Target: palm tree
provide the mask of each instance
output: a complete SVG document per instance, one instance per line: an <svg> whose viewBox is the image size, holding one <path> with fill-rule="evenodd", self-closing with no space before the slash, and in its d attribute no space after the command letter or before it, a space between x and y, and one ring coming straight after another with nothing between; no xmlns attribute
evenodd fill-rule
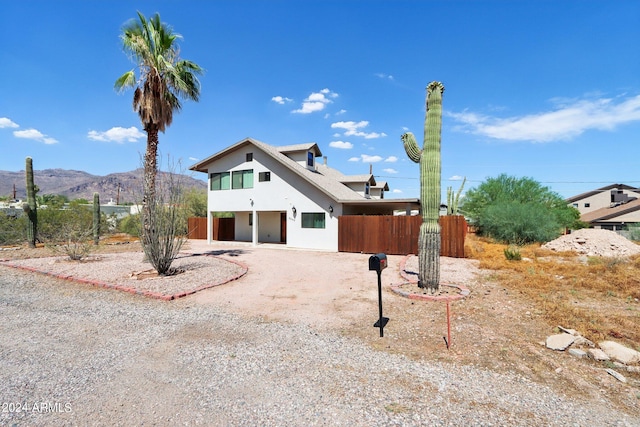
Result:
<svg viewBox="0 0 640 427"><path fill-rule="evenodd" d="M200 93L200 83L196 75L202 74L202 68L193 62L180 59L177 41L183 37L173 31L169 26L161 21L158 12L149 21L138 11L138 20L133 19L124 25L121 37L125 51L137 65L139 75L133 69L123 74L115 83L115 88L119 91L129 88L135 88L133 99L133 109L138 113L147 136L147 143L144 158L144 167L142 213L143 221L142 244L154 243L148 239L158 238L151 228L151 221L155 204L158 146L158 132L171 125L174 111L180 111L182 107L180 98L198 101Z"/></svg>

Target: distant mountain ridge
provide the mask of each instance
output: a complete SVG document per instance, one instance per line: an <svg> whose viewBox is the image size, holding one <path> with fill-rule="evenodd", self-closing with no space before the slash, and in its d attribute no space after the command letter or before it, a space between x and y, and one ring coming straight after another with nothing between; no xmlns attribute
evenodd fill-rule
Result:
<svg viewBox="0 0 640 427"><path fill-rule="evenodd" d="M94 192L99 192L101 203L105 203L111 200L121 203L130 203L140 202L142 198L142 168L130 172L114 173L104 176L93 175L83 171L59 169L46 169L44 170L34 170L34 182L39 188L38 195L51 194L63 195L72 200L80 198L92 201ZM15 184L16 199L26 199L26 183L24 170L16 172L6 171L0 171L0 196L12 198ZM184 174L177 174L184 188L207 189L207 184L203 181ZM168 172L159 172L158 179L160 184L166 177Z"/></svg>

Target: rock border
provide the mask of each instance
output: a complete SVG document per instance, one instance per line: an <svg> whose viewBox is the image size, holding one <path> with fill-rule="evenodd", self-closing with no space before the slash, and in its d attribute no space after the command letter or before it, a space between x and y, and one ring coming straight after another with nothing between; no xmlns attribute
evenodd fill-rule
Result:
<svg viewBox="0 0 640 427"><path fill-rule="evenodd" d="M398 284L391 284L390 287L393 292L403 297L415 300L438 301L454 301L462 299L470 295L470 290L466 287L462 285L446 284L440 284L440 286L445 286L458 289L459 294L455 295L433 295L413 293L402 290L401 286L410 283L417 283L417 281L414 277L410 277L405 271L406 262L410 256L414 256L412 253L404 257L400 262L399 268L400 270L400 276L406 281Z"/></svg>
<svg viewBox="0 0 640 427"><path fill-rule="evenodd" d="M173 294L165 294L157 292L147 291L97 280L85 279L80 277L58 274L52 272L40 270L36 268L14 264L12 262L0 260L4 266L36 273L53 277L67 281L126 292L151 298L160 300L169 301L185 297L206 289L222 285L239 279L245 275L248 271L248 266L242 262L228 259L213 255L203 254L189 254L188 256L194 257L199 256L211 256L220 260L238 265L244 270L236 276L235 276L217 283L212 283L204 285L194 289Z"/></svg>

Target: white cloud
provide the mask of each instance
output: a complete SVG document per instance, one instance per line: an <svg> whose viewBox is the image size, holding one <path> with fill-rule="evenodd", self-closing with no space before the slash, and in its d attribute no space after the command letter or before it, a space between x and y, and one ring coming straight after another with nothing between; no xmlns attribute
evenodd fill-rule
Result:
<svg viewBox="0 0 640 427"><path fill-rule="evenodd" d="M198 161L201 159L193 157L190 156L188 159L191 161Z"/></svg>
<svg viewBox="0 0 640 427"><path fill-rule="evenodd" d="M358 136L363 137L366 139L373 139L388 136L384 133L370 132L371 133L364 132L361 130L369 125L369 121L361 121L357 122L351 121L341 121L330 124L332 129L344 129L344 136Z"/></svg>
<svg viewBox="0 0 640 427"><path fill-rule="evenodd" d="M35 129L25 129L27 130L15 131L13 132L14 136L18 138L30 139L48 144L56 144L58 141L53 138L49 137L46 135Z"/></svg>
<svg viewBox="0 0 640 427"><path fill-rule="evenodd" d="M0 117L0 128L15 128L19 127L18 124L17 124L8 118L4 117Z"/></svg>
<svg viewBox="0 0 640 427"><path fill-rule="evenodd" d="M464 177L457 175L453 175L447 180L452 181L461 181L465 178Z"/></svg>
<svg viewBox="0 0 640 427"><path fill-rule="evenodd" d="M145 138L146 134L137 129L137 128L133 126L129 128L114 127L104 132L93 131L89 131L87 137L92 140L107 142L115 142L120 144L126 142L136 142L140 139Z"/></svg>
<svg viewBox="0 0 640 427"><path fill-rule="evenodd" d="M271 100L281 105L290 102L294 101L293 100L289 98L280 96L275 96L271 98Z"/></svg>
<svg viewBox="0 0 640 427"><path fill-rule="evenodd" d="M370 156L372 155L362 154L360 155L362 162L367 163L374 163L379 162L383 160L381 156L376 155Z"/></svg>
<svg viewBox="0 0 640 427"><path fill-rule="evenodd" d="M353 144L349 142L343 141L333 141L329 143L329 145L330 147L342 149L349 149L353 148Z"/></svg>
<svg viewBox="0 0 640 427"><path fill-rule="evenodd" d="M375 75L380 78L392 81L394 80L394 77L391 75L390 75L383 73L376 73Z"/></svg>
<svg viewBox="0 0 640 427"><path fill-rule="evenodd" d="M397 160L399 159L395 156L390 156L388 157L383 161L387 162L391 162L391 163L399 161Z"/></svg>
<svg viewBox="0 0 640 427"><path fill-rule="evenodd" d="M328 104L334 102L330 98L334 98L338 97L338 94L330 91L329 89L323 89L320 91L311 93L304 101L300 109L294 110L291 112L295 113L308 114L319 111L322 111Z"/></svg>
<svg viewBox="0 0 640 427"><path fill-rule="evenodd" d="M393 188L392 193L403 193L402 190L398 189L394 189Z"/></svg>
<svg viewBox="0 0 640 427"><path fill-rule="evenodd" d="M460 130L501 140L516 141L547 142L570 139L590 130L612 130L621 125L632 122L640 121L640 95L632 97L627 97L572 100L561 100L557 98L551 101L557 105L552 111L543 112L521 116L501 118L465 111L461 113L447 113L448 116L461 123Z"/></svg>
<svg viewBox="0 0 640 427"><path fill-rule="evenodd" d="M392 168L386 168L382 170L385 172L391 174L397 174L398 172L398 171Z"/></svg>
<svg viewBox="0 0 640 427"><path fill-rule="evenodd" d="M360 161L360 157L352 157L347 160L350 162L356 162Z"/></svg>
<svg viewBox="0 0 640 427"><path fill-rule="evenodd" d="M348 111L344 109L343 109L339 110L339 111L334 114L336 115L342 115L346 113Z"/></svg>

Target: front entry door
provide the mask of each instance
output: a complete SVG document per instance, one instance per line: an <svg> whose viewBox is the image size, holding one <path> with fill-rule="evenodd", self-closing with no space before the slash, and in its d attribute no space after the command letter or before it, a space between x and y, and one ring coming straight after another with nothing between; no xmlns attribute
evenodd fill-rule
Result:
<svg viewBox="0 0 640 427"><path fill-rule="evenodd" d="M287 216L286 212L281 212L280 217L280 229L281 227L280 234L280 242L282 243L286 243L286 232Z"/></svg>

